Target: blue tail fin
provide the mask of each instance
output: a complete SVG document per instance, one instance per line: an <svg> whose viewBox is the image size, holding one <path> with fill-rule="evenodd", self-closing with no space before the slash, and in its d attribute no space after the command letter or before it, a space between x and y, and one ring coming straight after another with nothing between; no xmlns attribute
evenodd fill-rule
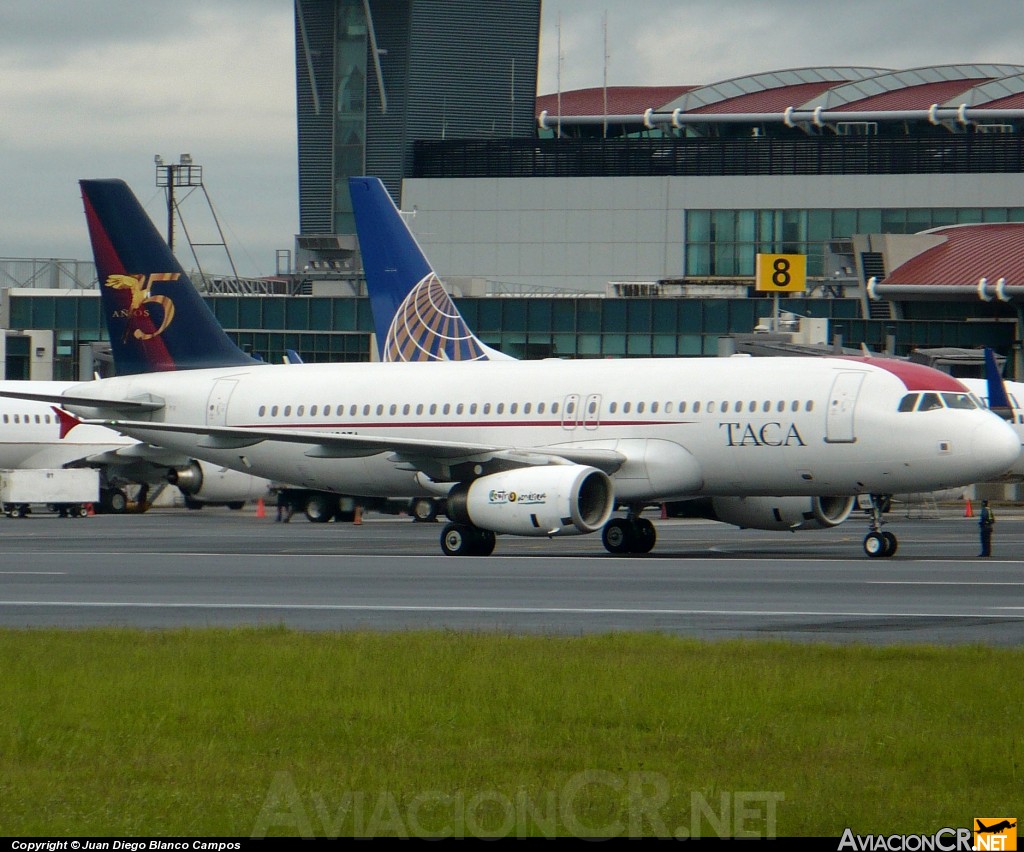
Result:
<svg viewBox="0 0 1024 852"><path fill-rule="evenodd" d="M382 361L483 360L511 360L507 356L486 346L470 330L426 258L383 185L377 178L351 176L349 183L363 263L374 322L379 356Z"/></svg>
<svg viewBox="0 0 1024 852"><path fill-rule="evenodd" d="M985 375L987 386L988 407L1005 419L1012 419L1013 415L1011 406L1004 383L997 364L993 349L985 347L984 351L985 361Z"/></svg>
<svg viewBox="0 0 1024 852"><path fill-rule="evenodd" d="M119 375L213 367L259 364L239 349L224 332L209 307L204 302L128 186L121 180L80 180L88 226L100 285L102 308L108 329L116 370Z"/></svg>

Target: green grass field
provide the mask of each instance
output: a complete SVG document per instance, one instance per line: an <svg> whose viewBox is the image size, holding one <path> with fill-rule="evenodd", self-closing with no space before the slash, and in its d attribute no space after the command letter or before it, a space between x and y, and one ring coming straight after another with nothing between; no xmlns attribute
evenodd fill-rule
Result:
<svg viewBox="0 0 1024 852"><path fill-rule="evenodd" d="M643 633L570 638L447 633L304 633L275 629L141 631L124 629L0 631L0 836L533 835L761 834L839 836L846 826L861 834L932 833L945 826L970 826L973 816L1018 816L1023 810L1022 650L917 647L879 648L744 642L706 643Z"/></svg>

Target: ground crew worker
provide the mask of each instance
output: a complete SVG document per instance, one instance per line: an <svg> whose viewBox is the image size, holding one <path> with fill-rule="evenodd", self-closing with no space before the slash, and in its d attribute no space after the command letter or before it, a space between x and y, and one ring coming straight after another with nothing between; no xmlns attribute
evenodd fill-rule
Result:
<svg viewBox="0 0 1024 852"><path fill-rule="evenodd" d="M992 532L995 521L994 514L990 508L988 500L983 500L978 522L979 526L981 546L981 552L978 557L991 557L991 548Z"/></svg>
<svg viewBox="0 0 1024 852"><path fill-rule="evenodd" d="M294 506L282 487L277 490L277 511L276 522L289 522L295 510Z"/></svg>

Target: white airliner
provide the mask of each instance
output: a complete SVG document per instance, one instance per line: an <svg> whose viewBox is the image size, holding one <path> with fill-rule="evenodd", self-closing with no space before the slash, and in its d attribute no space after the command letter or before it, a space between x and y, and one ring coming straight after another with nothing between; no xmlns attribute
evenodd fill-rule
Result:
<svg viewBox="0 0 1024 852"><path fill-rule="evenodd" d="M255 365L222 334L208 346L213 319L129 189L120 181L81 182L116 363L129 374L77 385L59 396L65 408L137 438L244 472L310 487L371 496L447 495L450 522L441 534L442 550L453 555L491 553L497 534L556 536L601 531L609 552L647 553L655 543L655 529L640 513L651 504L697 496L718 497L740 525L745 516L762 523L768 498L795 496L809 509L796 519L775 517L780 527L833 525L847 518L858 496L945 488L996 476L1015 462L1020 442L1003 420L979 406L959 381L921 365L867 358L675 359L576 361ZM350 182L358 219L373 226L375 244L362 244L363 253L394 252L391 267L399 275L429 272L407 264L405 227L379 180L361 177ZM880 531L880 499L876 499L865 551L873 556L893 555L896 537ZM925 411L920 402L934 392L942 404ZM627 507L627 517L610 518L617 505ZM144 373L159 363L164 372Z"/></svg>
<svg viewBox="0 0 1024 852"><path fill-rule="evenodd" d="M181 453L146 445L102 426L82 423L51 404L22 398L0 398L0 469L27 469L77 467L91 467L101 470L101 508L117 514L126 510L128 501L124 488L141 483L145 489L171 481L181 489L190 505L199 506L207 502L238 505L266 494L268 483L255 477L185 456ZM77 383L72 382L0 380L0 392L49 396L58 396Z"/></svg>

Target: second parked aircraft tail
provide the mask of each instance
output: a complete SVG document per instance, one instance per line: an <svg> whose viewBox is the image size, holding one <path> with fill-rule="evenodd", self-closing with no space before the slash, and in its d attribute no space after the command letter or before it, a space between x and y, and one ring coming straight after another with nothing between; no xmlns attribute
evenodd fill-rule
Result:
<svg viewBox="0 0 1024 852"><path fill-rule="evenodd" d="M375 326L379 357L384 361L480 360L511 360L509 356L488 347L473 334L437 276L383 185L376 177L352 177L349 182L363 263Z"/></svg>

